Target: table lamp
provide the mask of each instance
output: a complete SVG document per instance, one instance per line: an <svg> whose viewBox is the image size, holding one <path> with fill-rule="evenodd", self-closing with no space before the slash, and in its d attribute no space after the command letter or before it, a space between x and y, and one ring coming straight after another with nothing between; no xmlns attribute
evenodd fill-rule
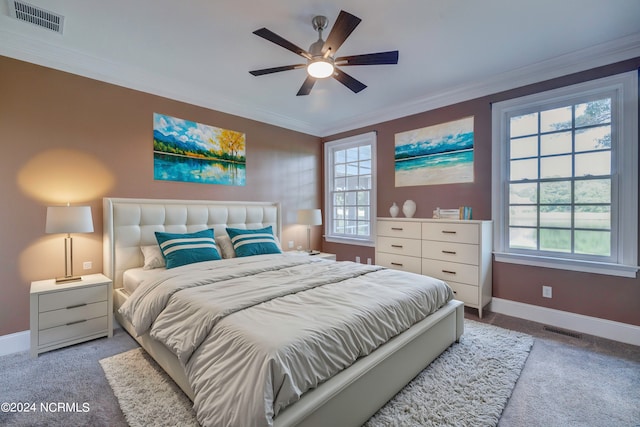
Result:
<svg viewBox="0 0 640 427"><path fill-rule="evenodd" d="M315 254L320 253L317 251L312 251L310 246L311 226L322 225L322 215L320 209L303 209L298 211L297 216L297 222L307 226L307 252L310 254Z"/></svg>
<svg viewBox="0 0 640 427"><path fill-rule="evenodd" d="M65 242L65 276L56 278L56 283L63 283L81 280L81 276L73 276L73 241L70 233L89 233L94 231L90 206L61 206L47 207L46 226L46 233L50 234L61 233L66 233Z"/></svg>

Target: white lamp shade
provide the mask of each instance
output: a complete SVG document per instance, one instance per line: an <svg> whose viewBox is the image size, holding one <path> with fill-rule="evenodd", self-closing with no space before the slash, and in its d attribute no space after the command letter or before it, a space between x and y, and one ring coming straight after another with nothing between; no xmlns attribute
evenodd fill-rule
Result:
<svg viewBox="0 0 640 427"><path fill-rule="evenodd" d="M322 225L322 214L320 209L304 209L298 211L297 218L299 224L310 225Z"/></svg>
<svg viewBox="0 0 640 427"><path fill-rule="evenodd" d="M52 234L55 233L89 233L94 231L90 206L57 206L57 207L47 207L46 226L46 233Z"/></svg>

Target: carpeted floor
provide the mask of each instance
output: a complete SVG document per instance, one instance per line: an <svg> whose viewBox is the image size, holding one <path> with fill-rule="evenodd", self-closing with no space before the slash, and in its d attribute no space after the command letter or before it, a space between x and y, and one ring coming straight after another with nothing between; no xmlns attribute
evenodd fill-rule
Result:
<svg viewBox="0 0 640 427"><path fill-rule="evenodd" d="M535 342L513 392L502 414L498 425L502 427L537 426L556 427L639 426L640 420L640 347L620 343L586 335L576 338L546 332L541 324L488 312L481 321L526 333L535 337ZM127 426L124 415L98 361L138 347L135 341L121 329L116 329L113 339L104 338L42 354L36 359L30 359L28 351L0 357L0 402L37 404L36 412L0 412L0 426ZM44 403L51 410L50 403L64 403L70 407L47 412L40 409L39 405ZM476 310L466 310L466 317L479 321ZM82 412L83 403L88 403L90 411ZM455 425L483 425L474 421L469 424L457 423ZM77 403L78 411L73 411L72 403Z"/></svg>
<svg viewBox="0 0 640 427"><path fill-rule="evenodd" d="M419 425L424 426L465 425L496 425L519 376L534 340L528 335L472 321L466 321L464 334L460 341L448 349L371 419L365 426L370 427ZM136 349L100 361L128 422L133 427L156 426L197 425L189 400L142 350Z"/></svg>

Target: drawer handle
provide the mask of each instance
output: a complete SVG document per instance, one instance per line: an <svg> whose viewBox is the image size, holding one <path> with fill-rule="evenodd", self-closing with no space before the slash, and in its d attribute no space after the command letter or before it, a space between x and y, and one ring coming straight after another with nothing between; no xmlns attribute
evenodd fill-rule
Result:
<svg viewBox="0 0 640 427"><path fill-rule="evenodd" d="M455 255L458 252L454 251L442 250L442 253Z"/></svg>
<svg viewBox="0 0 640 427"><path fill-rule="evenodd" d="M454 234L458 233L456 231L442 230L442 233L447 234Z"/></svg>
<svg viewBox="0 0 640 427"><path fill-rule="evenodd" d="M458 274L454 271L446 270L442 270L443 273L455 275L456 274Z"/></svg>
<svg viewBox="0 0 640 427"><path fill-rule="evenodd" d="M391 247L396 248L403 248L403 245L400 245L392 244Z"/></svg>
<svg viewBox="0 0 640 427"><path fill-rule="evenodd" d="M82 303L80 304L72 305L65 308L68 309L72 309L85 306L88 304L86 303Z"/></svg>
<svg viewBox="0 0 640 427"><path fill-rule="evenodd" d="M403 231L403 228L401 227L391 227L391 230L398 231Z"/></svg>
<svg viewBox="0 0 640 427"><path fill-rule="evenodd" d="M66 326L68 326L81 323L88 321L85 319L82 320L80 320L67 323Z"/></svg>
<svg viewBox="0 0 640 427"><path fill-rule="evenodd" d="M391 262L391 265L398 266L403 266L403 264L401 263Z"/></svg>

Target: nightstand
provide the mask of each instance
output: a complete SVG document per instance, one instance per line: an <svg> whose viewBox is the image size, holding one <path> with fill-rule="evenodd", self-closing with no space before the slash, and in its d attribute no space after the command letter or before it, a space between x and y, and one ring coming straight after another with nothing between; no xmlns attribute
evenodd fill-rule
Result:
<svg viewBox="0 0 640 427"><path fill-rule="evenodd" d="M296 254L302 256L311 256L316 258L320 258L328 260L332 260L334 261L336 260L336 256L335 254L327 253L320 252L313 255L310 255L308 252L304 251L289 251L286 253L291 254Z"/></svg>
<svg viewBox="0 0 640 427"><path fill-rule="evenodd" d="M31 355L34 359L39 353L105 336L109 337L113 336L113 328L112 317L113 305L112 292L113 288L112 281L102 274L83 275L80 281L58 284L52 279L32 282L30 293L30 319Z"/></svg>

